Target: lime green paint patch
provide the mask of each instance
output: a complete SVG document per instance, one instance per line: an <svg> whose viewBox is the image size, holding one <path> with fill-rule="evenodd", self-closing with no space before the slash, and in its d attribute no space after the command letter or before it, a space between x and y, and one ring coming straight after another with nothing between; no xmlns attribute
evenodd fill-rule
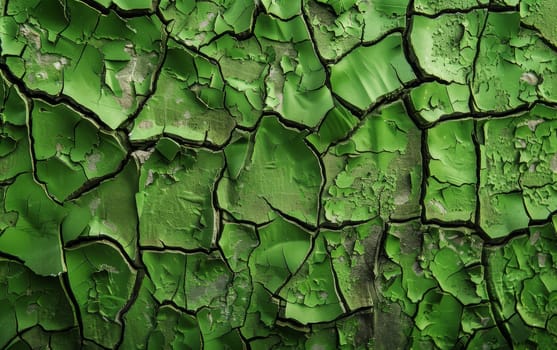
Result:
<svg viewBox="0 0 557 350"><path fill-rule="evenodd" d="M63 201L79 190L92 180L110 175L118 171L126 155L122 144L116 133L98 130L95 123L71 109L63 105L53 106L36 99L31 116L34 120L31 132L34 140L34 151L37 164L37 177L46 184L46 188L56 199Z"/></svg>
<svg viewBox="0 0 557 350"><path fill-rule="evenodd" d="M66 210L51 200L41 186L35 182L30 173L20 174L8 188L3 199L4 207L7 212L13 211L18 213L17 219L0 236L0 244L3 252L19 258L34 272L39 275L57 275L65 270L63 263L62 250L59 231L61 222L66 214Z"/></svg>
<svg viewBox="0 0 557 350"><path fill-rule="evenodd" d="M351 104L361 109L366 109L382 96L401 88L416 77L411 67L408 63L403 53L401 35L393 34L388 36L375 45L356 48L336 64L331 67L331 83L333 92Z"/></svg>
<svg viewBox="0 0 557 350"><path fill-rule="evenodd" d="M420 65L425 72L448 82L463 84L468 83L468 77L472 73L477 43L483 27L487 11L478 10L463 14L444 14L434 19L420 16L416 16L413 21L413 25L410 37L411 44Z"/></svg>
<svg viewBox="0 0 557 350"><path fill-rule="evenodd" d="M327 178L322 198L325 219L333 223L368 220L380 215L384 218L391 216L406 217L419 211L418 200L420 188L415 185L421 181L419 148L420 132L409 118L402 103L397 102L383 108L378 112L368 115L353 133L350 139L335 146L324 158L325 171Z"/></svg>
<svg viewBox="0 0 557 350"><path fill-rule="evenodd" d="M127 263L122 254L114 245L103 242L97 242L80 245L64 251L68 272L69 284L75 292L75 296L84 325L83 332L84 337L107 347L112 347L118 342L122 329L120 318L121 312L131 295L131 289L136 277L136 271Z"/></svg>
<svg viewBox="0 0 557 350"><path fill-rule="evenodd" d="M302 136L291 129L286 128L274 117L268 117L263 119L257 132L248 141L248 155L244 157L235 157L235 161L244 162L239 166L241 170L236 180L225 174L218 185L217 194L220 205L237 218L261 223L269 220L272 215L273 208L283 211L296 218L313 225L317 224L317 210L319 189L322 180L318 159L303 141ZM243 142L240 138L237 142Z"/></svg>
<svg viewBox="0 0 557 350"><path fill-rule="evenodd" d="M163 247L180 247L188 249L203 248L208 249L212 244L217 227L216 226L218 219L211 204L213 200L211 193L223 165L223 159L222 154L217 154L209 151L180 148L170 162L161 152L156 151L148 155L148 159L141 165L141 174L139 178L139 192L135 194L138 208L140 245ZM197 181L190 181L193 177Z"/></svg>
<svg viewBox="0 0 557 350"><path fill-rule="evenodd" d="M441 118L461 113L464 114L470 112L469 105L470 92L468 86L461 84L450 84L446 85L435 82L427 82L411 90L410 95L413 105L416 111L424 124L435 122Z"/></svg>

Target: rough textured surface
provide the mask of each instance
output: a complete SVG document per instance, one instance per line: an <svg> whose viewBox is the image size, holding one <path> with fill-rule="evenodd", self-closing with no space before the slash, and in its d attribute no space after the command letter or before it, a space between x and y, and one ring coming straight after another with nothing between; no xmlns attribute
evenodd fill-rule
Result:
<svg viewBox="0 0 557 350"><path fill-rule="evenodd" d="M554 0L154 0L0 0L0 349L8 349L432 349L551 349L557 342L557 7Z"/></svg>

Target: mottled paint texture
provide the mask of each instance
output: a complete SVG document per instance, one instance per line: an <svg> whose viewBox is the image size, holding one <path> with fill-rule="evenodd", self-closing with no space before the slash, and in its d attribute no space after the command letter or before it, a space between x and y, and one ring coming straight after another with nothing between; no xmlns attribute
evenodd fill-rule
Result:
<svg viewBox="0 0 557 350"><path fill-rule="evenodd" d="M0 349L355 349L551 349L557 341L557 1L543 0L0 0Z"/></svg>

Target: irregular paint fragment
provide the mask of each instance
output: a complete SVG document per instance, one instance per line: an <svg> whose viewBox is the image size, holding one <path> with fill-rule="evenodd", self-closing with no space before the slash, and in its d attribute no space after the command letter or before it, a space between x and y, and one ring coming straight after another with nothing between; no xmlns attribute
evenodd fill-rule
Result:
<svg viewBox="0 0 557 350"><path fill-rule="evenodd" d="M6 20L10 35L19 45L23 45L23 53L18 52L20 46L14 46L3 40L1 46L3 55L9 54L22 55L24 73L21 80L31 89L42 91L52 96L64 95L93 111L102 121L112 128L116 128L138 109L139 105L152 90L151 84L162 53L163 25L156 16L151 16L122 19L112 9L106 14L102 14L81 2L73 1L65 5L55 1L48 5L44 2L33 2L21 8L10 1L6 5L6 12L16 21ZM15 72L19 71L19 61L10 60L7 68ZM126 7L121 1L117 1L118 5Z"/></svg>
<svg viewBox="0 0 557 350"><path fill-rule="evenodd" d="M46 333L45 338L50 334L55 337L69 329L77 330L77 321L75 317L73 307L62 285L62 279L57 276L38 276L33 271L19 263L4 259L0 259L0 303L2 310L0 314L0 322L2 326L0 333L0 345L6 348L16 333L25 331L37 325ZM68 344L75 346L80 342L74 333L68 340Z"/></svg>
<svg viewBox="0 0 557 350"><path fill-rule="evenodd" d="M431 123L436 121L443 117L459 114L465 114L470 112L469 106L470 92L468 86L461 84L449 84L447 85L436 82L427 82L411 90L410 95L415 110L424 123Z"/></svg>
<svg viewBox="0 0 557 350"><path fill-rule="evenodd" d="M482 157L482 167L480 175L481 224L490 235L499 236L514 230L527 227L530 219L539 220L546 220L557 207L553 194L556 190L554 183L555 173L553 169L553 159L557 149L552 141L556 126L554 109L542 105L538 105L529 112L513 117L487 121L480 124L484 142L480 146Z"/></svg>
<svg viewBox="0 0 557 350"><path fill-rule="evenodd" d="M253 280L259 283L272 293L276 293L292 276L300 267L306 259L311 247L311 234L300 227L277 216L273 221L259 229L260 243L253 252L250 257L249 264Z"/></svg>
<svg viewBox="0 0 557 350"><path fill-rule="evenodd" d="M269 72L267 64L269 60L268 51L263 49L255 37L239 41L231 35L226 34L201 49L201 52L217 60L225 82L224 91L224 101L225 107L234 118L238 125L250 128L254 127L261 116L264 107L265 91L265 79Z"/></svg>
<svg viewBox="0 0 557 350"><path fill-rule="evenodd" d="M287 300L284 312L285 317L294 319L303 324L321 322L331 321L345 312L337 293L335 286L335 278L332 270L331 257L326 253L324 237L320 235L315 239L311 255L307 257L305 262L280 291L279 295Z"/></svg>
<svg viewBox="0 0 557 350"><path fill-rule="evenodd" d="M549 326L554 313L555 283L555 273L552 265L555 260L555 229L553 225L533 226L523 235L512 239L504 247L494 247L488 250L488 266L493 272L488 281L492 294L502 302L492 307L498 317L509 320L505 325L514 345L519 346L530 344L545 346L556 341L556 335L553 329Z"/></svg>
<svg viewBox="0 0 557 350"><path fill-rule="evenodd" d="M427 140L429 157L429 174L424 201L427 219L437 219L443 221L471 221L475 220L476 200L476 149L473 139L474 124L472 120L463 119L456 121L448 121L440 123L428 130Z"/></svg>
<svg viewBox="0 0 557 350"><path fill-rule="evenodd" d="M382 235L383 227L381 220L375 220L364 224L353 227L346 227L339 231L335 230L322 231L325 239L335 275L339 288L337 292L340 295L346 300L347 307L351 310L356 310L362 308L374 306L374 288L373 281L370 277L374 272L373 266L367 262L370 256L374 256L379 249L379 241Z"/></svg>
<svg viewBox="0 0 557 350"><path fill-rule="evenodd" d="M486 20L486 10L476 10L463 14L459 13L453 14L443 14L435 18L431 18L423 16L414 16L410 37L410 43L420 66L426 74L432 75L449 83L466 84L474 69L473 64L476 56L477 44Z"/></svg>
<svg viewBox="0 0 557 350"><path fill-rule="evenodd" d="M68 272L69 283L71 287L78 305L83 324L83 337L106 347L114 347L118 342L122 333L121 314L131 295L132 289L136 276L136 271L124 258L121 252L114 245L101 241L83 244L64 250Z"/></svg>
<svg viewBox="0 0 557 350"><path fill-rule="evenodd" d="M234 33L240 33L250 30L252 23L252 16L255 9L255 2L247 0L243 0L231 2L222 1L212 2L192 2L185 0L172 1L168 0L162 0L158 6L165 21L172 22L168 27L170 34L174 39L182 42L188 46L198 48L206 44L216 36L224 33L230 31Z"/></svg>
<svg viewBox="0 0 557 350"><path fill-rule="evenodd" d="M480 42L478 55L475 66L472 87L475 108L481 111L491 110L498 111L505 111L538 100L555 102L555 94L557 74L555 68L555 62L557 58L554 53L532 30L520 27L520 13L506 13L490 13ZM506 46L497 43L508 43Z"/></svg>
<svg viewBox="0 0 557 350"><path fill-rule="evenodd" d="M231 149L227 155L227 162L243 162L234 166L240 171L236 179L225 173L218 185L217 192L218 200L223 209L231 213L235 218L260 223L266 222L271 219L274 208L311 225L316 225L317 221L318 195L322 180L320 168L317 157L303 141L302 135L282 125L276 117L265 117L261 122L255 134L250 136L250 140L246 141L239 139L236 143L247 142L247 157L236 157L230 159L228 155L240 151L240 147L235 150ZM230 143L226 150L233 147L234 143Z"/></svg>
<svg viewBox="0 0 557 350"><path fill-rule="evenodd" d="M415 74L405 58L402 48L402 37L398 34L393 34L386 37L375 45L359 47L352 51L340 61L331 67L331 83L333 92L351 104L361 109L366 109L384 95L395 91L416 78Z"/></svg>
<svg viewBox="0 0 557 350"><path fill-rule="evenodd" d="M138 225L136 204L133 196L138 192L138 171L136 161L129 161L119 173L113 178L103 182L89 192L70 202L66 202L65 207L70 211L61 226L61 234L65 243L74 243L83 237L94 237L99 238L106 237L111 238L119 243L129 258L133 260L137 257L137 232Z"/></svg>
<svg viewBox="0 0 557 350"><path fill-rule="evenodd" d="M426 14L433 15L443 11L450 10L465 10L480 6L489 4L489 0L458 0L450 2L441 0L414 0L414 8L416 11L426 13Z"/></svg>
<svg viewBox="0 0 557 350"><path fill-rule="evenodd" d="M316 149L322 153L325 151L336 142L347 136L358 124L358 119L347 109L339 103L336 103L334 108L330 110L322 121L317 131L307 136L306 138Z"/></svg>
<svg viewBox="0 0 557 350"><path fill-rule="evenodd" d="M308 25L313 29L314 44L322 57L328 60L337 60L350 50L359 44L364 30L363 24L364 18L358 7L352 6L348 2L331 2L334 7L335 12L330 11L325 5L326 1L309 0L311 1L304 1L304 11L308 17ZM366 6L363 2L359 6ZM344 3L348 4L343 7Z"/></svg>
<svg viewBox="0 0 557 350"><path fill-rule="evenodd" d="M414 325L402 322L410 338L411 346L435 346L441 348L450 347L476 333L470 330L469 320L473 313L478 312L478 304L489 302L488 285L484 282L485 268L481 265L483 245L481 238L466 229L444 229L434 226L421 227L419 222L392 225L384 245L388 258L382 265L382 282L378 285L383 296L399 304L402 311L409 317L414 317ZM482 314L481 327L494 327L495 317L490 312ZM500 347L504 342L499 334ZM448 314L459 315L458 317L449 317ZM396 309L388 312L393 313Z"/></svg>
<svg viewBox="0 0 557 350"><path fill-rule="evenodd" d="M351 138L331 148L323 159L327 178L322 197L325 220L334 223L340 223L348 221L364 221L380 216L384 219L394 216L401 217L412 216L420 211L418 200L420 189L417 185L421 180L421 159L419 152L420 132L409 118L402 102L397 102L383 108L377 112L369 114L352 134Z"/></svg>
<svg viewBox="0 0 557 350"><path fill-rule="evenodd" d="M223 92L224 82L217 66L199 54L195 54L176 42L170 42L158 81L159 88L150 97L138 115L129 136L132 141L141 141L157 138L163 134L172 135L190 141L202 143L207 142L217 145L221 145L226 142L234 126L234 120L224 108L224 96Z"/></svg>
<svg viewBox="0 0 557 350"><path fill-rule="evenodd" d="M213 200L212 192L223 165L223 158L221 154L203 150L195 150L187 148L177 148L174 157L169 160L160 152L162 140L157 145L157 149L141 167L141 174L138 179L139 183L139 191L135 195L138 208L140 245L154 247L178 247L188 249L204 248L208 249L215 244L214 238L218 229L218 214L212 206Z"/></svg>
<svg viewBox="0 0 557 350"><path fill-rule="evenodd" d="M65 271L62 253L62 244L60 234L60 225L67 211L61 206L50 199L42 186L35 182L31 174L25 173L18 176L14 182L7 189L3 201L6 212L17 212L16 221L11 223L0 236L0 245L2 252L19 258L34 272L39 275L57 275Z"/></svg>
<svg viewBox="0 0 557 350"><path fill-rule="evenodd" d="M540 1L524 0L520 2L520 15L524 23L534 27L541 35L544 38L554 45L557 45L557 29L554 23L554 19L551 14L557 10L556 4L554 2L546 0Z"/></svg>
<svg viewBox="0 0 557 350"><path fill-rule="evenodd" d="M296 16L287 21L278 20L271 16L261 15L257 19L254 30L255 35L263 49L269 53L270 67L265 81L267 96L265 101L266 109L278 111L285 119L314 128L329 110L333 108L333 101L331 93L326 85L326 73L325 68L317 55L302 17Z"/></svg>
<svg viewBox="0 0 557 350"><path fill-rule="evenodd" d="M31 115L33 122L31 131L33 139L34 156L36 161L36 170L38 179L45 183L47 189L52 196L61 201L67 199L96 179L106 177L119 171L126 153L117 133L98 130L96 124L91 120L64 105L53 106L38 100L34 100Z"/></svg>

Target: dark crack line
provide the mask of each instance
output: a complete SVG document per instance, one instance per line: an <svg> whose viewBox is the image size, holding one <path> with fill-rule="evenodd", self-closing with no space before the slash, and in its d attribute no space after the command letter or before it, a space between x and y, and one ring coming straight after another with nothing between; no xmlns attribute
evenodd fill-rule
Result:
<svg viewBox="0 0 557 350"><path fill-rule="evenodd" d="M255 38L254 29L257 17L264 11L262 5L257 1L255 4L254 10L251 17L250 28L244 31L238 33L232 30L226 30L222 32L217 34L213 37L205 44L200 45L199 50L200 50L211 45L228 34L230 36L238 41L243 41L251 38Z"/></svg>
<svg viewBox="0 0 557 350"><path fill-rule="evenodd" d="M402 40L403 44L402 46L405 58L420 81L424 81L424 79L428 76L425 72L420 66L410 38L412 32L413 26L413 17L410 13L414 7L414 0L410 0L408 3L405 28L402 34Z"/></svg>
<svg viewBox="0 0 557 350"><path fill-rule="evenodd" d="M189 249L177 246L170 246L166 245L161 242L162 246L144 245L140 245L141 251L146 252L152 251L153 252L170 252L179 253L185 255L200 253L207 255L209 255L220 250L217 248L205 249L207 248L197 248Z"/></svg>
<svg viewBox="0 0 557 350"><path fill-rule="evenodd" d="M75 328L75 326L67 327L59 329L52 330L48 330L44 328L41 324L35 324L20 330L17 326L17 333L11 338L10 338L5 342L6 346L1 349L14 349L14 342L17 340L24 342L28 347L30 349L34 349L23 337L25 333L35 328L39 328L42 332L47 333L51 335L59 333L62 333L70 331ZM51 339L49 336L49 340Z"/></svg>
<svg viewBox="0 0 557 350"><path fill-rule="evenodd" d="M361 47L368 47L373 46L377 44L385 39L389 36L396 33L403 35L404 31L404 27L396 27L381 33L378 37L372 40L364 41L363 38L363 31L362 34L362 41L358 44L351 47L336 58L331 60L332 59L324 59L322 60L328 64L326 65L334 65L338 63L343 59L350 54L355 50Z"/></svg>
<svg viewBox="0 0 557 350"><path fill-rule="evenodd" d="M0 258L3 259L16 262L22 265L25 265L25 260L22 259L14 255L9 254L2 251L0 251ZM1 231L0 234L2 233Z"/></svg>
<svg viewBox="0 0 557 350"><path fill-rule="evenodd" d="M500 5L492 4L482 4L478 5L472 6L465 8L451 8L443 9L438 11L433 14L420 11L416 10L412 10L409 12L412 17L416 15L426 17L432 19L437 19L444 15L449 15L468 14L477 11L482 10L486 10L489 12L497 13L504 12L519 11L519 5L515 6Z"/></svg>
<svg viewBox="0 0 557 350"><path fill-rule="evenodd" d="M167 32L162 39L161 44L161 55L158 64L156 68L152 74L150 86L148 91L146 95L141 98L135 111L124 120L117 129L123 131L125 135L129 135L131 124L133 124L147 103L150 99L156 92L157 85L163 70L167 55L168 51L168 43L169 35ZM135 94L133 94L136 98Z"/></svg>
<svg viewBox="0 0 557 350"><path fill-rule="evenodd" d="M335 268L334 267L333 259L330 254L330 252L326 252L329 260L329 266L331 270L333 278L335 293L337 296L342 308L344 315L348 310L352 310L351 309L347 300L342 290L338 274Z"/></svg>
<svg viewBox="0 0 557 350"><path fill-rule="evenodd" d="M120 336L115 346L116 349L119 349L124 341L125 337L125 332L126 326L125 317L128 312L137 300L138 298L142 283L145 274L144 270L140 269L137 272L133 287L131 293L130 298L126 302L124 306L119 310L116 316L116 320L121 326Z"/></svg>
<svg viewBox="0 0 557 350"><path fill-rule="evenodd" d="M312 322L311 326L327 325L332 323L336 323L344 319L346 319L359 314L367 314L372 315L372 311L374 310L373 306L367 306L361 307L349 311L329 321L316 322ZM305 325L291 318L279 317L277 318L277 322L284 322L287 326L295 328L300 328L305 329L311 325Z"/></svg>
<svg viewBox="0 0 557 350"><path fill-rule="evenodd" d="M83 348L87 348L89 347L85 347L83 343L88 342L90 342L101 349L108 350L113 350L109 348L102 345L96 341L95 340L84 337L83 336L82 347Z"/></svg>
<svg viewBox="0 0 557 350"><path fill-rule="evenodd" d="M544 36L538 28L534 25L530 25L522 21L520 23L520 27L526 29L534 31L538 36L539 39L547 46L554 51L557 52L557 46Z"/></svg>
<svg viewBox="0 0 557 350"><path fill-rule="evenodd" d="M474 123L474 130L472 136L472 141L474 145L475 152L476 158L476 180L475 197L476 203L475 210L474 221L477 227L481 227L481 220L482 216L481 207L481 195L480 197L481 185L482 164L481 160L482 158L481 145L482 143L478 135L478 134L484 130L479 130L478 122L476 120Z"/></svg>
<svg viewBox="0 0 557 350"><path fill-rule="evenodd" d="M494 302L490 302L489 306L491 313L495 319L494 320L497 328L506 341L509 348L513 348L513 342L512 337L510 333L506 327L502 318L500 314L496 308ZM492 279L488 277L485 279L486 289L487 295L489 300L498 300L494 288L491 283ZM481 262L485 269L485 275L488 276L492 273L489 268L488 259L488 253L484 246L483 250L482 248Z"/></svg>
<svg viewBox="0 0 557 350"><path fill-rule="evenodd" d="M103 243L108 245L116 249L130 267L135 270L139 268L127 253L125 249L119 241L112 237L107 235L102 235L98 236L80 236L73 240L65 243L63 247L65 251L66 250L80 249L83 246L88 245L94 243Z"/></svg>
<svg viewBox="0 0 557 350"><path fill-rule="evenodd" d="M307 223L275 207L263 196L259 197L266 203L268 207L278 214L280 216L287 221L292 223L307 231L308 231L315 235L315 234L318 229L318 227Z"/></svg>
<svg viewBox="0 0 557 350"><path fill-rule="evenodd" d="M421 208L421 222L427 222L427 216L426 203L425 199L427 194L428 184L428 180L431 175L429 167L429 161L431 156L429 151L428 138L428 130L421 131L421 144L420 142L421 151L420 153L422 157L421 161L422 163L422 177L420 187L420 192L419 201ZM413 114L414 110L410 113Z"/></svg>
<svg viewBox="0 0 557 350"><path fill-rule="evenodd" d="M134 161L130 153L128 153L124 159L119 163L116 170L105 175L95 178L89 179L81 186L65 198L59 204L66 202L72 201L77 199L83 195L96 189L100 186L107 181L115 179L130 162ZM45 186L47 184L45 181Z"/></svg>
<svg viewBox="0 0 557 350"><path fill-rule="evenodd" d="M62 282L61 284L65 292L69 299L71 306L73 309L77 325L78 332L81 339L83 345L84 333L84 326L79 303L76 296L71 288L71 284L69 279L68 272L63 272L60 276ZM63 254L64 264L66 264L66 257L65 252Z"/></svg>
<svg viewBox="0 0 557 350"><path fill-rule="evenodd" d="M123 19L150 16L154 14L154 10L140 9L131 9L129 10L120 8L112 1L108 8L103 6L94 0L78 0L81 2L92 8L98 12L104 15L108 15L111 11L115 13ZM152 1L153 8L158 8L158 4L159 0Z"/></svg>

